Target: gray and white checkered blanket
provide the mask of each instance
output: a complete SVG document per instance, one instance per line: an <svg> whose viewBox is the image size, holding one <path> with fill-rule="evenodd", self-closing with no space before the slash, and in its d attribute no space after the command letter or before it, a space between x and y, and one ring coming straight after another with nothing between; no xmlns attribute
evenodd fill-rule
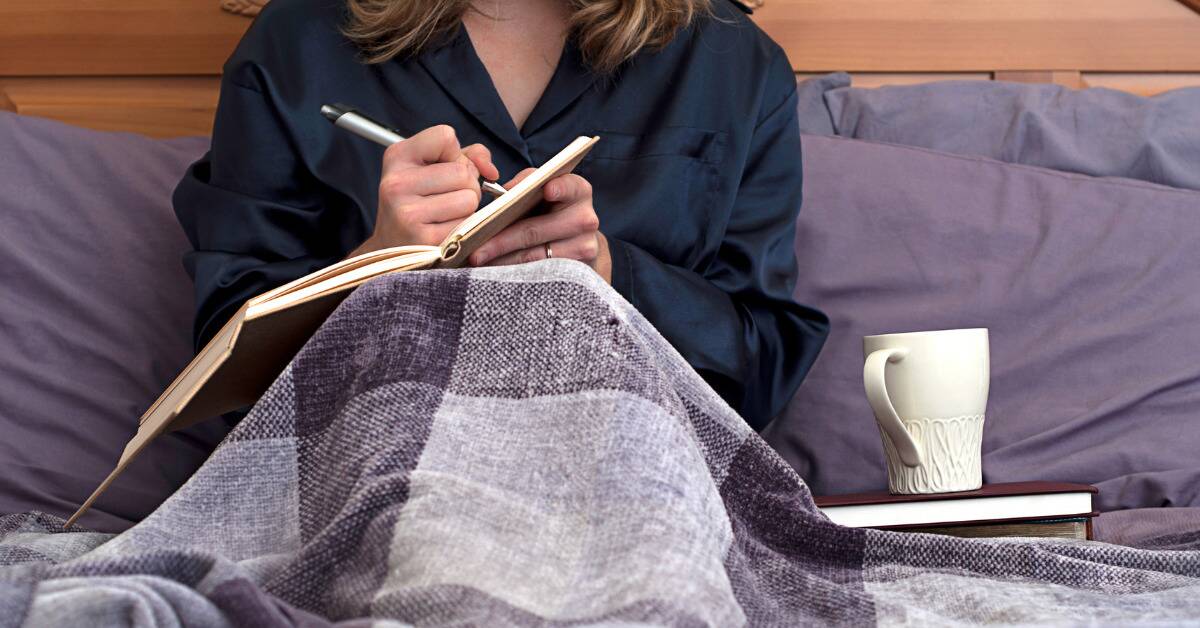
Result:
<svg viewBox="0 0 1200 628"><path fill-rule="evenodd" d="M0 519L0 625L323 625L329 621L358 625L738 625L1003 623L1182 623L1200 621L1200 550L1200 535L1176 540L1179 549L1148 551L1087 542L978 541L837 527L816 511L805 483L738 418L634 309L580 264L556 260L518 267L399 274L359 288L321 328L251 412L188 483L146 520L119 536L61 530L62 519L34 513Z"/></svg>

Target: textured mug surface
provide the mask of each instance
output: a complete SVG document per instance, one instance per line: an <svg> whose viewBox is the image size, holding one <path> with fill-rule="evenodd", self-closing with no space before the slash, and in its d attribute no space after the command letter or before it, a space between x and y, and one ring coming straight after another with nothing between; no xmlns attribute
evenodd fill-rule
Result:
<svg viewBox="0 0 1200 628"><path fill-rule="evenodd" d="M990 374L988 336L986 329L962 329L869 336L864 338L864 385L881 433L887 462L889 491L899 494L941 493L979 489L982 484L981 461L982 437Z"/></svg>
<svg viewBox="0 0 1200 628"><path fill-rule="evenodd" d="M901 421L924 452L923 464L910 467L901 461L888 434L880 428L887 462L889 492L896 494L915 494L963 491L979 489L982 485L981 462L981 450L984 414L937 419L925 418Z"/></svg>

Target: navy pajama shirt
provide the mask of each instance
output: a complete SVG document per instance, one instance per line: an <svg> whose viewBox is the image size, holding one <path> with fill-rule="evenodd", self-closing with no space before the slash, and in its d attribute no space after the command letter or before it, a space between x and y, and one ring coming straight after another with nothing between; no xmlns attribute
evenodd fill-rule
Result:
<svg viewBox="0 0 1200 628"><path fill-rule="evenodd" d="M503 182L526 167L540 165L578 135L598 135L602 138L576 172L593 184L594 205L610 247L614 288L635 306L750 425L760 430L783 408L814 360L829 328L825 315L790 298L797 272L792 238L801 200L802 178L794 77L785 54L731 2L713 2L713 15L702 17L661 50L643 51L611 75L596 75L585 66L578 49L569 40L547 89L520 130L514 125L462 27L418 55L374 65L360 63L357 50L338 30L345 18L342 0L276 0L257 18L225 66L211 150L190 169L175 191L174 208L194 248L184 261L195 282L197 305L195 338L202 346L248 298L342 259L370 235L375 221L383 148L332 126L319 112L321 104L343 101L409 136L438 123L453 126L462 145L481 143L490 148Z"/></svg>

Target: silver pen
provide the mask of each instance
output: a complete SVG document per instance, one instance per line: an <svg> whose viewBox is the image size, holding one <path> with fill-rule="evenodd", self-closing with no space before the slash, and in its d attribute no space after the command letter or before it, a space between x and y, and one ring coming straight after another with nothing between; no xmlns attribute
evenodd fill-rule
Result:
<svg viewBox="0 0 1200 628"><path fill-rule="evenodd" d="M336 126L349 131L359 136L386 147L406 139L397 132L383 125L350 106L338 103L330 105L322 105L321 114ZM494 196L500 196L508 191L498 183L481 179L480 185L483 190Z"/></svg>

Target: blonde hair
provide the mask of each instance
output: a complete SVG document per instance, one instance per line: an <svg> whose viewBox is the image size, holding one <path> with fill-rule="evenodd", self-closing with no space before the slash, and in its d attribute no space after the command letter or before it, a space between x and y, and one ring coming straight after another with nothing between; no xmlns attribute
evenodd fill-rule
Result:
<svg viewBox="0 0 1200 628"><path fill-rule="evenodd" d="M710 10L710 0L566 0L573 10L568 28L588 65L599 73L609 73L643 49L657 49L669 43L678 30L689 25L696 16ZM471 0L347 0L349 20L343 31L348 38L359 46L367 63L381 63L397 57L416 54L432 42L459 27L461 16L471 7Z"/></svg>

